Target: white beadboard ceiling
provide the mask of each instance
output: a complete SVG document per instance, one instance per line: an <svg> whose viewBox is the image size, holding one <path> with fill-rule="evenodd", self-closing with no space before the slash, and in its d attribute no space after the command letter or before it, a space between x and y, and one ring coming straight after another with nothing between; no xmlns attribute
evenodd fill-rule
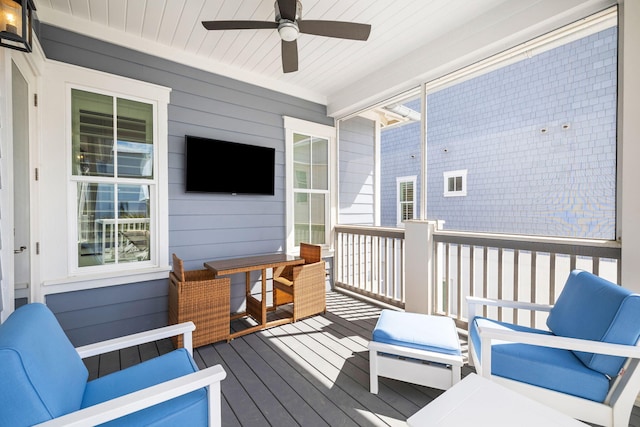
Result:
<svg viewBox="0 0 640 427"><path fill-rule="evenodd" d="M564 3L567 8L582 3L599 3L607 0L342 0L302 0L302 19L350 21L371 24L372 30L369 39L363 42L301 34L298 40L299 72L284 74L281 67L280 40L276 30L245 30L207 31L200 22L207 20L274 20L274 0L35 0L39 21L86 35L275 90L328 105L343 92L352 91L366 81L365 76L375 75L380 70L385 70L421 47L447 40L448 36L468 33L467 28L508 23L516 14L530 15L544 7L548 9ZM490 17L493 24L485 24L485 17ZM416 75L425 70L416 70Z"/></svg>

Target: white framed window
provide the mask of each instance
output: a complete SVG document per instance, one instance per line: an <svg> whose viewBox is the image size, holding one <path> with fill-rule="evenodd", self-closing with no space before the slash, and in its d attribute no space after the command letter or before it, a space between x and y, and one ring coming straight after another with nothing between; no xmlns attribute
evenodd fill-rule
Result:
<svg viewBox="0 0 640 427"><path fill-rule="evenodd" d="M168 111L171 89L161 86L67 64L53 62L47 64L47 80L39 107L45 112L42 116L43 139L50 142L41 145L41 156L48 160L42 163L38 188L40 196L39 203L48 209L40 214L40 273L42 295L165 278L169 269L168 160Z"/></svg>
<svg viewBox="0 0 640 427"><path fill-rule="evenodd" d="M416 199L415 195L417 179L417 176L396 177L397 197L397 223L398 227L402 227L404 221L414 219L416 210Z"/></svg>
<svg viewBox="0 0 640 427"><path fill-rule="evenodd" d="M284 116L284 124L286 136L286 145L285 154L286 160L287 252L294 252L302 241L321 245L330 247L330 238L333 221L331 216L335 181L334 177L335 171L333 166L335 157L335 128L333 127Z"/></svg>
<svg viewBox="0 0 640 427"><path fill-rule="evenodd" d="M467 196L467 169L463 170L458 170L445 172L443 173L444 189L444 197L452 197Z"/></svg>
<svg viewBox="0 0 640 427"><path fill-rule="evenodd" d="M149 263L152 259L152 250L157 244L151 230L157 227L152 211L157 212L157 194L158 176L155 157L159 149L155 129L155 104L151 101L134 100L119 96L71 87L71 175L70 180L75 188L77 248L75 268L84 269L99 266L133 263Z"/></svg>

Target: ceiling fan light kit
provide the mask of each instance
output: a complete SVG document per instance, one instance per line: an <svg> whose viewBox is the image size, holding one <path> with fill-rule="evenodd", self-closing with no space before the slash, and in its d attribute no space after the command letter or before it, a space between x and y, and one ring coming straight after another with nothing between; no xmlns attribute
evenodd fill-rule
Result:
<svg viewBox="0 0 640 427"><path fill-rule="evenodd" d="M277 29L281 40L282 61L283 71L287 73L297 71L298 67L297 39L301 33L345 39L367 41L372 26L365 24L337 21L310 20L306 21L301 19L302 11L302 3L298 0L277 0L274 5L275 11L275 22L259 21L202 21L203 26L208 30L269 29Z"/></svg>
<svg viewBox="0 0 640 427"><path fill-rule="evenodd" d="M298 39L299 33L299 29L296 23L288 21L283 20L279 25L278 32L282 40L289 42L293 41Z"/></svg>

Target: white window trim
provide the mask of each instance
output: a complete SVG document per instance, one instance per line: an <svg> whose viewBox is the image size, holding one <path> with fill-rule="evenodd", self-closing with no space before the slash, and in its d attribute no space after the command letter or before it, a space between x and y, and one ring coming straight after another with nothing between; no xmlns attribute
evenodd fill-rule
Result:
<svg viewBox="0 0 640 427"><path fill-rule="evenodd" d="M413 186L413 208L414 220L416 217L416 205L417 175L411 176L396 177L396 221L397 227L404 227L404 222L402 219L402 213L400 195L400 184L406 182L412 182Z"/></svg>
<svg viewBox="0 0 640 427"><path fill-rule="evenodd" d="M48 178L41 181L44 205L48 207L47 211L41 213L41 222L56 226L45 226L42 237L42 295L48 294L103 287L126 283L164 278L170 269L168 250L168 107L171 89L160 86L58 62L48 61L46 67L47 84L41 104L43 115L40 140L52 142L42 146L42 155L47 157L50 169L43 168L42 175ZM104 268L77 268L77 242L76 238L77 218L76 184L71 175L71 88L79 89L148 103L154 105L154 136L156 143L154 170L158 175L155 187L157 202L150 213L156 226L151 230L157 243L149 250L152 261L104 266ZM64 108L60 108L61 99L65 102ZM66 248L62 246L60 242L66 242Z"/></svg>
<svg viewBox="0 0 640 427"><path fill-rule="evenodd" d="M333 227L336 221L336 208L335 204L336 184L336 131L335 127L321 124L287 116L283 116L285 132L285 171L286 225L285 252L290 253L297 253L298 249L295 245L294 222L294 196L293 185L294 181L293 160L293 133L298 133L320 137L328 140L329 150L329 169L328 202L325 208L326 228L325 244L322 249L326 251L332 247Z"/></svg>
<svg viewBox="0 0 640 427"><path fill-rule="evenodd" d="M467 196L467 169L462 170L448 171L443 173L443 193L444 197L460 197ZM448 191L448 179L452 177L462 177L462 191Z"/></svg>

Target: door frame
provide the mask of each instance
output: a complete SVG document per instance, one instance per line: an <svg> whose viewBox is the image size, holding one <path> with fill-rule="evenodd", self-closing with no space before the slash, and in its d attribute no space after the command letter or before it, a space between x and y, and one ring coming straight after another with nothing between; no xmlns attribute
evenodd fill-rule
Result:
<svg viewBox="0 0 640 427"><path fill-rule="evenodd" d="M35 176L35 169L39 164L38 108L34 104L35 94L40 93L41 71L44 66L44 56L41 48L36 40L32 54L9 49L1 49L0 54L0 78L2 82L1 94L3 99L0 103L0 117L2 117L0 164L2 176L0 192L0 230L1 244L0 248L1 288L4 309L0 313L0 322L4 321L15 309L14 239L13 230L15 224L13 210L14 195L13 133L12 92L12 64L16 65L28 85L29 125L28 133L29 143L29 167L31 179L29 184L30 224L30 240L28 246L30 261L29 302L44 302L40 290L40 274L36 251L36 244L39 234L39 198Z"/></svg>

